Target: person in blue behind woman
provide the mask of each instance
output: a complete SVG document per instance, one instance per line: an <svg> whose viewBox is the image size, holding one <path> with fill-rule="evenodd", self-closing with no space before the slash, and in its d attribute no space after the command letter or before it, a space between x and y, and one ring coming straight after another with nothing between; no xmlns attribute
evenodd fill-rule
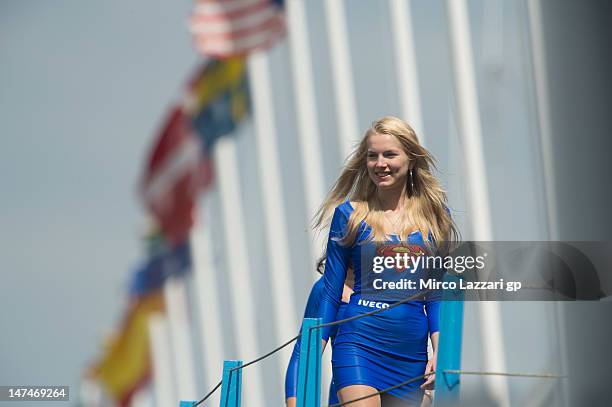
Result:
<svg viewBox="0 0 612 407"><path fill-rule="evenodd" d="M431 248L433 243L458 241L458 231L447 209L445 192L430 170L435 167L433 156L419 143L416 133L408 124L396 117L386 116L374 122L347 161L339 177L315 217L315 228L330 227L326 253L327 257L324 277L324 290L318 314L325 323L335 320L347 269L352 265L355 277L354 292L344 314L346 318L372 311L371 301L361 301L361 273L368 270L361 270L360 244L368 241L383 242L402 242ZM437 357L439 300L423 297L423 300L412 301L371 316L357 319L339 326L332 351L333 376L340 400L344 402L372 394L412 378L434 371ZM432 389L435 378L431 376L403 386L384 394L353 403L350 407L375 407L395 405L417 405L421 403L424 389ZM432 342L433 357L428 360L427 353L428 333ZM329 337L329 328L322 328L323 348Z"/></svg>
<svg viewBox="0 0 612 407"><path fill-rule="evenodd" d="M300 352L301 338L298 338L293 350L287 369L285 379L285 395L287 407L296 407L296 397L298 381L298 365L300 357ZM320 278L313 286L309 295L304 313L304 318L316 318L319 314L319 307L323 293L323 278ZM351 287L353 279L350 271L343 287L342 300L339 306L336 319L343 319L344 310L353 291ZM329 388L329 404L334 404L339 402L337 395L337 391L332 378ZM325 256L319 260L317 267L317 271L323 275ZM335 327L330 330L329 337L333 339L337 331Z"/></svg>

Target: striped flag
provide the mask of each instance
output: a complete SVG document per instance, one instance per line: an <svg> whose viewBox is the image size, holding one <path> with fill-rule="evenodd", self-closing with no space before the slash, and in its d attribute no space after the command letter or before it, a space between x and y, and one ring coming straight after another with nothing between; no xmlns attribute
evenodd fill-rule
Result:
<svg viewBox="0 0 612 407"><path fill-rule="evenodd" d="M197 132L201 139L206 152L210 152L218 139L235 131L242 121L248 117L251 107L245 60L241 57L208 60L197 72L188 85L183 105L184 109L191 118L192 127Z"/></svg>
<svg viewBox="0 0 612 407"><path fill-rule="evenodd" d="M187 84L184 100L171 111L149 156L141 185L141 198L158 223L166 240L173 247L185 241L194 222L195 204L198 194L205 191L213 182L213 167L210 152L217 139L234 131L241 122L248 116L250 109L245 60L239 56L221 60L211 59L204 64Z"/></svg>
<svg viewBox="0 0 612 407"><path fill-rule="evenodd" d="M189 272L191 268L191 250L189 241L186 241L176 246L169 247L163 242L160 243L160 248L143 264L134 272L129 288L130 296L135 297L141 297L162 288L166 280L173 276L182 276Z"/></svg>
<svg viewBox="0 0 612 407"><path fill-rule="evenodd" d="M204 154L201 142L192 129L190 120L180 106L175 108L170 114L160 135L149 157L141 187L142 198L145 204L158 221L165 237L172 246L177 245L185 241L194 222L195 203L198 193L210 185L212 181L212 165Z"/></svg>
<svg viewBox="0 0 612 407"><path fill-rule="evenodd" d="M113 400L118 407L125 407L129 406L135 392L150 380L152 370L149 343L148 319L153 314L165 312L165 304L161 289L140 297L132 298L117 334L108 341L100 357L88 371L87 376L101 384L106 396Z"/></svg>
<svg viewBox="0 0 612 407"><path fill-rule="evenodd" d="M196 0L196 6L190 20L190 29L194 36L196 47L201 54L221 58L245 55L255 50L267 49L279 38L283 36L285 32L284 16L278 0Z"/></svg>

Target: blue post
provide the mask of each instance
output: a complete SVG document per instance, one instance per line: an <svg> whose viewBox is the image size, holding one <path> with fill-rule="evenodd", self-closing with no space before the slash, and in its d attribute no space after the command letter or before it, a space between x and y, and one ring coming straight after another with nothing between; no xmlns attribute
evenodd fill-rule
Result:
<svg viewBox="0 0 612 407"><path fill-rule="evenodd" d="M458 374L454 374L444 373L445 370L459 370L461 366L461 360L464 296L463 291L459 289L460 278L447 273L443 281L454 282L458 288L452 290L444 290L443 299L440 312L440 328L439 345L437 359L435 386L435 401L434 403L436 407L447 407L459 405L460 397L460 378Z"/></svg>
<svg viewBox="0 0 612 407"><path fill-rule="evenodd" d="M190 407L194 406L197 402L198 401L182 401L181 399L179 407Z"/></svg>
<svg viewBox="0 0 612 407"><path fill-rule="evenodd" d="M298 381L296 407L320 407L321 359L321 329L309 329L313 326L321 324L321 318L305 318L302 325L301 338L300 357L298 367Z"/></svg>
<svg viewBox="0 0 612 407"><path fill-rule="evenodd" d="M243 362L239 360L224 360L221 392L220 407L239 407L241 403L242 369L236 370L231 369L242 366Z"/></svg>

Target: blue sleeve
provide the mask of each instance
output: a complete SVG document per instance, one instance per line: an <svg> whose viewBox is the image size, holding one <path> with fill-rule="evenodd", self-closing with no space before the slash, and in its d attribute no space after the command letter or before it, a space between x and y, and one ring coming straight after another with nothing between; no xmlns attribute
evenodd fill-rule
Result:
<svg viewBox="0 0 612 407"><path fill-rule="evenodd" d="M297 392L298 378L298 368L300 349L299 351L300 345L299 338L294 347L287 369L285 379L285 399L291 397L295 397Z"/></svg>
<svg viewBox="0 0 612 407"><path fill-rule="evenodd" d="M342 245L338 240L344 236L348 217L347 213L342 210L341 206L336 208L332 219L328 241L327 245L325 271L323 276L324 286L322 298L319 311L319 315L322 319L322 323L328 323L335 320L341 301L344 284L349 263L349 248ZM331 327L322 328L322 339L328 340L329 338Z"/></svg>
<svg viewBox="0 0 612 407"><path fill-rule="evenodd" d="M427 317L430 336L433 332L439 332L440 309L440 305L442 300L442 290L432 290L425 294L425 309ZM437 281L442 281L444 277L445 271L444 269L436 268L430 272L429 278L433 278Z"/></svg>
<svg viewBox="0 0 612 407"><path fill-rule="evenodd" d="M440 306L441 302L439 298L435 299L428 299L425 304L425 306L428 322L429 331L430 335L435 332L439 332L439 328Z"/></svg>
<svg viewBox="0 0 612 407"><path fill-rule="evenodd" d="M293 350L287 369L285 379L285 398L295 397L297 392L298 370L300 355L301 338L298 338L294 346ZM309 296L304 314L304 318L310 318L317 317L323 289L323 280L321 277L313 286Z"/></svg>

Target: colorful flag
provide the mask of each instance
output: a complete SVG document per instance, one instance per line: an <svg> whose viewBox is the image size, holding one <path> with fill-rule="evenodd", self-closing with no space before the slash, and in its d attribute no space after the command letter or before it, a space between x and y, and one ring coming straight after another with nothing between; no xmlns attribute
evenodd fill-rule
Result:
<svg viewBox="0 0 612 407"><path fill-rule="evenodd" d="M210 59L187 85L185 101L170 112L148 158L140 188L142 199L160 227L163 237L157 234L148 237L149 260L136 271L130 283L131 302L118 333L105 348L102 356L87 375L100 383L108 396L121 407L128 405L134 393L151 379L151 358L149 346L148 317L154 313L165 311L161 287L168 277L187 273L191 266L191 256L188 235L194 221L195 204L197 195L211 185L213 177L211 160L208 154L219 137L229 134L249 115L250 107L245 60L239 56L222 60ZM223 1L225 6L237 0Z"/></svg>
<svg viewBox="0 0 612 407"><path fill-rule="evenodd" d="M194 215L196 198L198 193L210 185L212 181L212 165L204 154L200 139L193 133L190 120L180 107L176 107L170 114L162 131L151 153L146 166L144 178L141 185L141 194L145 204L158 221L165 237L171 245L178 245L186 240L190 229L194 222Z"/></svg>
<svg viewBox="0 0 612 407"><path fill-rule="evenodd" d="M148 321L150 316L156 313L164 312L165 308L162 292L158 290L144 296L135 298L130 304L118 334L108 342L99 361L88 371L88 376L100 383L104 389L107 396L113 400L119 407L128 406L134 393L151 379L151 363Z"/></svg>
<svg viewBox="0 0 612 407"><path fill-rule="evenodd" d="M205 151L211 151L212 147L218 138L234 131L241 121L247 117L250 111L250 102L248 80L245 60L240 57L221 60L211 60L205 63L189 83L184 107L191 118L193 127L201 138Z"/></svg>
<svg viewBox="0 0 612 407"><path fill-rule="evenodd" d="M145 237L149 260L133 274L129 289L130 302L117 334L108 341L100 358L87 373L87 378L100 384L106 396L111 399L120 407L128 405L134 393L151 380L151 367L149 343L148 318L153 314L165 312L162 290L163 284L170 276L181 276L191 269L191 254L189 241L170 247L157 230Z"/></svg>
<svg viewBox="0 0 612 407"><path fill-rule="evenodd" d="M284 18L279 0L196 0L196 5L190 21L190 26L197 49L204 55L220 58L234 56L245 55L255 50L268 49L276 40L284 35L285 29Z"/></svg>
<svg viewBox="0 0 612 407"><path fill-rule="evenodd" d="M172 247L169 247L162 243L162 247L156 251L149 260L134 273L129 290L131 296L138 297L146 295L153 291L161 289L165 281L171 276L181 276L188 272L191 268L191 254L189 240Z"/></svg>

